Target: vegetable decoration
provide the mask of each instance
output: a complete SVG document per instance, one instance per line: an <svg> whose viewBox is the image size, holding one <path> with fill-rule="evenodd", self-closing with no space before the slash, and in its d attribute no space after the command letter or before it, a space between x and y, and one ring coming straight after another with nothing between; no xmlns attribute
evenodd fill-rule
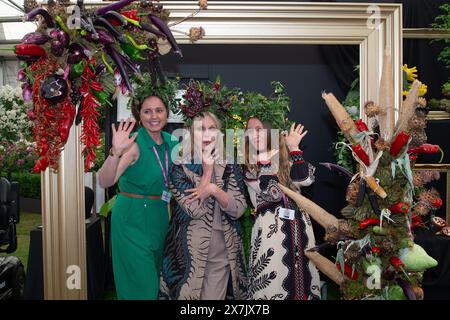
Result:
<svg viewBox="0 0 450 320"><path fill-rule="evenodd" d="M141 77L138 62L150 57L152 80L148 85L153 86L164 84L153 79L165 80L159 60L158 42L167 40L172 50L181 56L181 50L167 24L169 13L158 1L144 0L122 0L94 9L84 7L83 0L76 1L79 10L73 11L80 15L77 19L73 19L71 10L67 10L70 3L64 0L55 0L47 3L45 8L34 3L29 6L31 10L24 17L24 21L35 21L39 24L36 30L25 35L21 43L15 46L13 50L19 60L23 62L20 77L22 84L24 99L33 103L33 109L29 112L30 120L34 121L34 131L37 144L37 152L41 157L36 164L35 171L40 172L49 167L57 172L59 155L69 136L70 129L75 119L77 124L82 123L81 141L84 143L85 169L89 170L95 158L95 150L99 144L98 121L102 105L110 104L110 98L117 90L110 85L114 83L119 89L126 88L122 93L132 96L134 92L132 81ZM114 78L116 71L121 75Z"/></svg>

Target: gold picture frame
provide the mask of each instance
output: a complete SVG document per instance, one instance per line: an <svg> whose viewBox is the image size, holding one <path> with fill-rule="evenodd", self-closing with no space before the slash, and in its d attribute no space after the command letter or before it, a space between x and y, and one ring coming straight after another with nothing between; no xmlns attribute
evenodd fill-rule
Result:
<svg viewBox="0 0 450 320"><path fill-rule="evenodd" d="M413 171L437 171L441 173L442 172L446 173L446 194L445 196L441 195L441 198L444 199L446 207L446 221L449 226L450 224L450 164L415 164Z"/></svg>
<svg viewBox="0 0 450 320"><path fill-rule="evenodd" d="M358 45L360 49L360 98L361 104L369 100L377 101L385 48L390 52L392 63L391 67L394 81L395 106L401 106L402 94L402 4L276 2L214 1L208 3L208 9L200 11L196 16L176 26L179 31L188 32L191 27L203 26L207 34L195 45L210 44L347 44ZM43 254L44 266L44 299L87 299L86 265L85 256L84 170L80 147L79 127L72 127L69 139L61 157L58 174L46 170L42 175ZM165 8L171 11L169 23L177 21L189 15L198 8L198 1L161 1ZM77 266L81 276L81 284L79 288L68 288L69 277L75 276L68 271L71 266ZM186 35L175 33L178 43L191 43ZM87 7L104 5L109 2L100 1L92 3L85 3ZM361 111L361 118L366 119L365 114Z"/></svg>

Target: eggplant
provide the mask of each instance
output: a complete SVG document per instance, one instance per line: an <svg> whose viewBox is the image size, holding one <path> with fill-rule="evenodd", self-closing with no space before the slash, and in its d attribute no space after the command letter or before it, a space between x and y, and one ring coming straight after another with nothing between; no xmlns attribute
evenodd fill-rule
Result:
<svg viewBox="0 0 450 320"><path fill-rule="evenodd" d="M63 54L65 49L64 45L58 40L54 39L51 42L51 50L52 54L58 57L61 57Z"/></svg>
<svg viewBox="0 0 450 320"><path fill-rule="evenodd" d="M368 196L370 204L375 214L379 216L381 213L380 207L379 207L377 199L374 193L373 192L369 192Z"/></svg>
<svg viewBox="0 0 450 320"><path fill-rule="evenodd" d="M105 19L101 17L99 17L94 20L94 25L104 27L110 34L121 42L125 43L126 41L126 37L125 39L124 35L119 32Z"/></svg>
<svg viewBox="0 0 450 320"><path fill-rule="evenodd" d="M21 41L22 43L27 44L35 44L40 45L44 44L49 41L50 38L46 35L43 34L39 32L32 32L27 34L21 39Z"/></svg>
<svg viewBox="0 0 450 320"><path fill-rule="evenodd" d="M140 26L141 29L145 31L149 32L156 35L157 36L164 39L167 37L164 34L157 29L153 27L152 26L147 24L141 23Z"/></svg>
<svg viewBox="0 0 450 320"><path fill-rule="evenodd" d="M67 33L61 30L57 29L54 29L50 34L50 36L54 39L58 40L64 47L66 47L68 46L70 41L69 36Z"/></svg>
<svg viewBox="0 0 450 320"><path fill-rule="evenodd" d="M148 17L152 24L154 25L164 34L171 45L174 52L182 57L182 53L172 33L169 28L164 22L163 20L156 16L149 13Z"/></svg>
<svg viewBox="0 0 450 320"><path fill-rule="evenodd" d="M32 100L32 88L30 84L28 83L24 83L24 85L22 87L22 94L24 102L28 102Z"/></svg>
<svg viewBox="0 0 450 320"><path fill-rule="evenodd" d="M364 199L364 197L366 193L366 183L364 179L361 179L359 184L359 188L356 201L355 206L359 208L362 204Z"/></svg>
<svg viewBox="0 0 450 320"><path fill-rule="evenodd" d="M90 55L90 51L85 47L82 45L78 43L72 43L69 47L69 53L70 53L67 59L67 63L71 64L75 64L79 62L83 59L88 59Z"/></svg>
<svg viewBox="0 0 450 320"><path fill-rule="evenodd" d="M411 285L405 280L402 278L398 277L397 276L396 281L402 289L406 297L410 300L417 300L417 298L413 290Z"/></svg>
<svg viewBox="0 0 450 320"><path fill-rule="evenodd" d="M119 53L114 47L110 47L111 49L111 50L115 51L120 58L130 70L134 73L140 73L140 71L137 65L136 65L126 56Z"/></svg>
<svg viewBox="0 0 450 320"><path fill-rule="evenodd" d="M129 78L127 73L123 64L123 61L117 51L116 51L110 46L105 46L106 53L111 57L116 64L122 77L123 81L124 81L127 88L130 92L133 92L133 89L129 81Z"/></svg>
<svg viewBox="0 0 450 320"><path fill-rule="evenodd" d="M17 55L16 53L16 56L19 60L29 62L33 62L39 60L40 56L34 55Z"/></svg>
<svg viewBox="0 0 450 320"><path fill-rule="evenodd" d="M108 19L113 19L120 23L124 28L125 25L126 27L128 23L126 19L119 13L115 11L107 11L103 16L103 18Z"/></svg>
<svg viewBox="0 0 450 320"><path fill-rule="evenodd" d="M83 17L79 20L81 20L81 23L82 27L92 34L92 38L96 40L100 37L99 36L92 22L92 19L90 18Z"/></svg>
<svg viewBox="0 0 450 320"><path fill-rule="evenodd" d="M37 15L41 15L43 17L48 28L54 28L55 26L54 22L51 16L48 11L41 7L37 7L39 8L36 8L31 11L24 16L24 21L29 21L34 20L34 19Z"/></svg>
<svg viewBox="0 0 450 320"><path fill-rule="evenodd" d="M111 11L119 11L119 10L133 2L135 0L123 0L107 5L96 10L96 14L99 15L103 15L108 12Z"/></svg>
<svg viewBox="0 0 450 320"><path fill-rule="evenodd" d="M354 177L353 176L353 173L352 173L343 167L332 163L319 163L327 168L331 171L335 170L342 173L346 176L350 178Z"/></svg>
<svg viewBox="0 0 450 320"><path fill-rule="evenodd" d="M86 35L86 39L91 42L98 42L102 44L112 44L114 43L114 39L109 32L103 29L96 29L96 30L98 37L97 39L94 39L92 32Z"/></svg>
<svg viewBox="0 0 450 320"><path fill-rule="evenodd" d="M17 80L21 82L26 82L27 80L27 76L24 70L22 69L21 68L18 72L17 76Z"/></svg>
<svg viewBox="0 0 450 320"><path fill-rule="evenodd" d="M102 72L103 72L106 67L105 66L103 63L100 63L95 69L95 74L96 76L100 74Z"/></svg>

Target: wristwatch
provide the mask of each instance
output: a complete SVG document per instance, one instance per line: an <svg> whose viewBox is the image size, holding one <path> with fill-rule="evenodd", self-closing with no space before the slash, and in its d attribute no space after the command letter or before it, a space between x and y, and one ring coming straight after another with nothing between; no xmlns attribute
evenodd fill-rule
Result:
<svg viewBox="0 0 450 320"><path fill-rule="evenodd" d="M111 156L115 156L113 153L112 148L110 148L109 151L109 155ZM119 155L118 158L121 158L122 156L123 155Z"/></svg>

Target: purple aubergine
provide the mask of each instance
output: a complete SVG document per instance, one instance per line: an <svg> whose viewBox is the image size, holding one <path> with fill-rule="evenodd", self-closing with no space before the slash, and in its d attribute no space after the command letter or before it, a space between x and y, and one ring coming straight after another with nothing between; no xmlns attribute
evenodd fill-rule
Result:
<svg viewBox="0 0 450 320"><path fill-rule="evenodd" d="M164 22L163 20L158 17L154 15L150 14L148 16L152 24L154 25L164 34L171 45L174 52L182 57L182 53L172 33L169 28Z"/></svg>
<svg viewBox="0 0 450 320"><path fill-rule="evenodd" d="M343 167L332 163L319 163L327 168L331 171L335 170L342 173L348 177L351 178L353 177L353 173L352 173Z"/></svg>
<svg viewBox="0 0 450 320"><path fill-rule="evenodd" d="M27 34L22 38L21 43L28 44L35 44L40 45L44 44L49 41L49 37L39 32L32 32Z"/></svg>
<svg viewBox="0 0 450 320"><path fill-rule="evenodd" d="M33 62L39 60L40 57L35 55L16 55L16 56L19 60L29 62Z"/></svg>
<svg viewBox="0 0 450 320"><path fill-rule="evenodd" d="M17 76L17 80L21 82L23 82L27 81L27 76L24 70L22 69L21 68L18 72Z"/></svg>
<svg viewBox="0 0 450 320"><path fill-rule="evenodd" d="M361 179L359 184L359 188L356 201L355 206L356 207L358 208L362 206L363 202L366 192L366 183L364 179Z"/></svg>
<svg viewBox="0 0 450 320"><path fill-rule="evenodd" d="M110 49L110 50L115 52L117 55L125 64L133 73L140 73L140 71L137 65L132 62L128 57L128 56L120 54L115 48L111 46Z"/></svg>
<svg viewBox="0 0 450 320"><path fill-rule="evenodd" d="M96 66L95 71L95 75L98 75L105 70L105 65L102 63L100 63L100 64Z"/></svg>
<svg viewBox="0 0 450 320"><path fill-rule="evenodd" d="M77 63L83 59L87 59L89 54L88 49L85 48L85 47L78 43L72 43L69 47L69 54L67 59L67 63L72 64L73 64Z"/></svg>
<svg viewBox="0 0 450 320"><path fill-rule="evenodd" d="M135 0L122 0L117 2L101 7L96 11L97 15L103 15L109 11L119 11L119 10L133 2Z"/></svg>
<svg viewBox="0 0 450 320"><path fill-rule="evenodd" d="M62 30L56 29L50 33L50 35L52 38L57 40L60 41L63 46L66 47L68 46L70 41L69 36L67 33Z"/></svg>
<svg viewBox="0 0 450 320"><path fill-rule="evenodd" d="M402 278L398 277L397 276L396 281L402 289L406 297L410 300L417 300L417 298L412 288L412 287L409 282L405 280Z"/></svg>
<svg viewBox="0 0 450 320"><path fill-rule="evenodd" d="M24 21L29 21L34 20L34 19L37 15L41 15L44 19L48 28L54 28L55 26L53 19L49 13L48 11L41 7L37 7L39 8L36 8L31 11L24 16Z"/></svg>
<svg viewBox="0 0 450 320"><path fill-rule="evenodd" d="M118 68L124 82L126 86L130 92L133 92L133 89L129 81L129 78L127 73L123 64L123 61L117 52L118 51L113 50L110 46L105 46L106 53L111 57L116 64Z"/></svg>
<svg viewBox="0 0 450 320"><path fill-rule="evenodd" d="M120 23L123 26L127 26L128 23L126 19L119 13L115 11L107 11L103 16L103 18L109 19L113 19Z"/></svg>
<svg viewBox="0 0 450 320"><path fill-rule="evenodd" d="M377 198L373 192L369 192L368 196L370 204L372 208L372 209L377 216L381 215L381 210L379 206Z"/></svg>
<svg viewBox="0 0 450 320"><path fill-rule="evenodd" d="M149 32L156 35L157 36L164 39L167 37L164 34L157 29L148 24L141 23L140 26L141 29L145 31Z"/></svg>
<svg viewBox="0 0 450 320"><path fill-rule="evenodd" d="M64 45L58 40L54 39L51 42L51 50L52 54L58 57L61 57L63 54L65 49Z"/></svg>
<svg viewBox="0 0 450 320"><path fill-rule="evenodd" d="M114 39L109 32L103 29L96 29L96 30L98 37L97 39L94 38L92 33L88 33L86 36L86 39L91 42L98 42L102 44L112 44L116 41Z"/></svg>
<svg viewBox="0 0 450 320"><path fill-rule="evenodd" d="M101 17L99 17L94 20L94 25L102 27L106 29L110 34L121 42L126 42L126 40L123 34L122 34L118 31L105 19Z"/></svg>
<svg viewBox="0 0 450 320"><path fill-rule="evenodd" d="M25 83L22 87L22 94L24 101L24 102L28 102L32 100L32 88L30 84L29 83Z"/></svg>
<svg viewBox="0 0 450 320"><path fill-rule="evenodd" d="M82 16L83 17L79 20L81 21L81 26L87 31L91 33L92 33L92 37L95 39L98 39L98 35L96 30L94 26L93 25L92 20L89 16L89 18Z"/></svg>

